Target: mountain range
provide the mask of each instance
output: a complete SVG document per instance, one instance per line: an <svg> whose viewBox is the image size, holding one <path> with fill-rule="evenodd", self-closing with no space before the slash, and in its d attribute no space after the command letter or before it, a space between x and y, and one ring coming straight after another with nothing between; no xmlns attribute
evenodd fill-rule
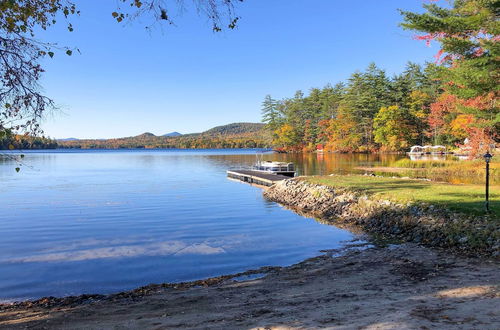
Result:
<svg viewBox="0 0 500 330"><path fill-rule="evenodd" d="M173 132L158 136L150 132L146 132L136 136L110 139L80 139L70 138L57 140L59 148L107 149L128 148L255 148L266 147L270 145L270 138L262 123L251 123L244 122L240 123L233 123L215 127L201 133L182 134L177 132Z"/></svg>

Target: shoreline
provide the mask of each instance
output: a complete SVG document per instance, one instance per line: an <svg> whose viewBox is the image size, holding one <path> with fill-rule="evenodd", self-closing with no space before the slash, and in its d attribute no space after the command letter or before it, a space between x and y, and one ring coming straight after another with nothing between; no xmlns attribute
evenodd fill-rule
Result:
<svg viewBox="0 0 500 330"><path fill-rule="evenodd" d="M489 257L500 259L500 230L498 221L493 220L488 216L478 216L455 213L444 208L410 202L405 203L373 197L368 194L347 188L336 188L321 184L308 182L306 177L299 177L278 182L264 191L264 197L302 214L336 226L358 228L369 234L421 244L433 248L445 248L463 255Z"/></svg>
<svg viewBox="0 0 500 330"><path fill-rule="evenodd" d="M109 295L87 295L63 298L45 298L37 301L6 305L0 305L0 329L96 329L109 328L132 329L303 329L318 328L341 329L458 329L497 329L499 325L500 296L498 263L488 260L463 257L409 243L384 247L369 247L360 251L355 245L343 251L332 250L287 267L266 267L238 274L228 275L192 282L150 285L130 291ZM242 275L263 275L241 281L235 279Z"/></svg>
<svg viewBox="0 0 500 330"><path fill-rule="evenodd" d="M31 308L35 307L48 308L74 306L97 302L110 301L114 301L121 298L133 298L148 295L162 289L177 289L181 290L196 287L207 287L217 285L227 281L233 280L239 282L244 282L247 278L262 277L274 272L305 262L319 258L325 255L339 257L352 250L356 250L363 247L372 248L376 246L384 246L389 244L382 240L374 240L358 230L353 232L355 237L345 242L344 246L334 249L329 249L319 250L317 256L310 257L292 264L284 266L269 265L243 271L187 281L173 282L152 283L126 290L108 293L83 293L75 295L61 296L45 296L38 298L30 298L18 300L6 301L0 301L0 317L2 311L19 308ZM250 184L253 186L264 189L269 187ZM353 230L354 228L345 227L346 230Z"/></svg>
<svg viewBox="0 0 500 330"><path fill-rule="evenodd" d="M366 208L359 208L360 201L371 210L377 210L378 204L371 204L366 196L354 195L346 190L336 191L331 188L305 182L300 178L283 181L263 191L266 198L276 201L302 215L358 233L368 233L371 238L358 245L354 240L339 249L318 251L324 254L287 266L268 266L243 272L187 282L152 284L127 291L110 294L86 294L61 298L49 297L12 303L0 304L0 329L66 329L137 328L216 329L220 328L287 329L321 328L342 329L424 329L435 328L446 329L467 328L497 329L500 325L500 280L498 256L491 253L471 253L466 249L448 249L440 244L406 242L382 246L375 244L377 235L409 241L404 230L385 232L365 226L365 222L352 221L353 210L366 212ZM383 220L395 215L385 208ZM429 217L428 213L414 212L417 217ZM287 197L277 201L276 194ZM392 205L383 200L384 207Z"/></svg>

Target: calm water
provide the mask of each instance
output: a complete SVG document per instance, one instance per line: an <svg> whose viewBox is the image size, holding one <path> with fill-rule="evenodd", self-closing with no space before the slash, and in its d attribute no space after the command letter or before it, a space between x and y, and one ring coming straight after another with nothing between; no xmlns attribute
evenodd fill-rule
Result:
<svg viewBox="0 0 500 330"><path fill-rule="evenodd" d="M256 150L209 150L193 151L138 150L134 151L51 151L27 152L21 172L14 172L15 162L0 157L0 301L17 300L51 295L58 296L86 293L106 293L130 289L150 283L184 281L241 271L266 265L288 265L318 254L319 250L335 248L353 237L349 232L305 218L263 199L260 188L226 179L225 169L255 163ZM376 165L394 160L394 156L342 155L324 157L320 155L283 155L267 154L264 158L296 161L300 174L320 174L351 171L354 165Z"/></svg>

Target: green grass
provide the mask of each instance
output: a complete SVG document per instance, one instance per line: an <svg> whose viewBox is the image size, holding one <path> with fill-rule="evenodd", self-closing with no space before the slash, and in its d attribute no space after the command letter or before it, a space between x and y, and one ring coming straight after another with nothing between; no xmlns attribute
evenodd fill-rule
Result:
<svg viewBox="0 0 500 330"><path fill-rule="evenodd" d="M321 176L309 177L306 180L312 183L327 185L336 188L346 188L368 194L378 198L387 199L399 202L409 202L424 203L443 207L453 211L471 215L484 215L484 201L485 189L484 185L463 184L465 185L430 182L419 180L415 180L366 176L350 175L342 176L338 176ZM500 216L500 185L490 186L490 208L496 217Z"/></svg>

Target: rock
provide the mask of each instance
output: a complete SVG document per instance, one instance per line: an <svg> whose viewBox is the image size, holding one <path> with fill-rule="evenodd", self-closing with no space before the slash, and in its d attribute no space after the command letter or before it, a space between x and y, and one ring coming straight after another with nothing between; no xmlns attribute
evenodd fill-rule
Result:
<svg viewBox="0 0 500 330"><path fill-rule="evenodd" d="M412 203L397 203L387 200L380 200L345 189L333 188L310 183L301 179L295 178L281 181L264 191L265 198L288 206L295 210L308 213L329 223L357 225L368 232L381 234L427 244L431 246L438 246L463 249L466 253L496 256L500 255L500 229L498 223L490 220L486 217L469 217L451 212L431 205L416 205ZM480 237L481 246L477 246L477 240L469 240L468 236L473 237ZM475 246L469 246L472 241L476 241ZM460 232L468 235L456 235Z"/></svg>

